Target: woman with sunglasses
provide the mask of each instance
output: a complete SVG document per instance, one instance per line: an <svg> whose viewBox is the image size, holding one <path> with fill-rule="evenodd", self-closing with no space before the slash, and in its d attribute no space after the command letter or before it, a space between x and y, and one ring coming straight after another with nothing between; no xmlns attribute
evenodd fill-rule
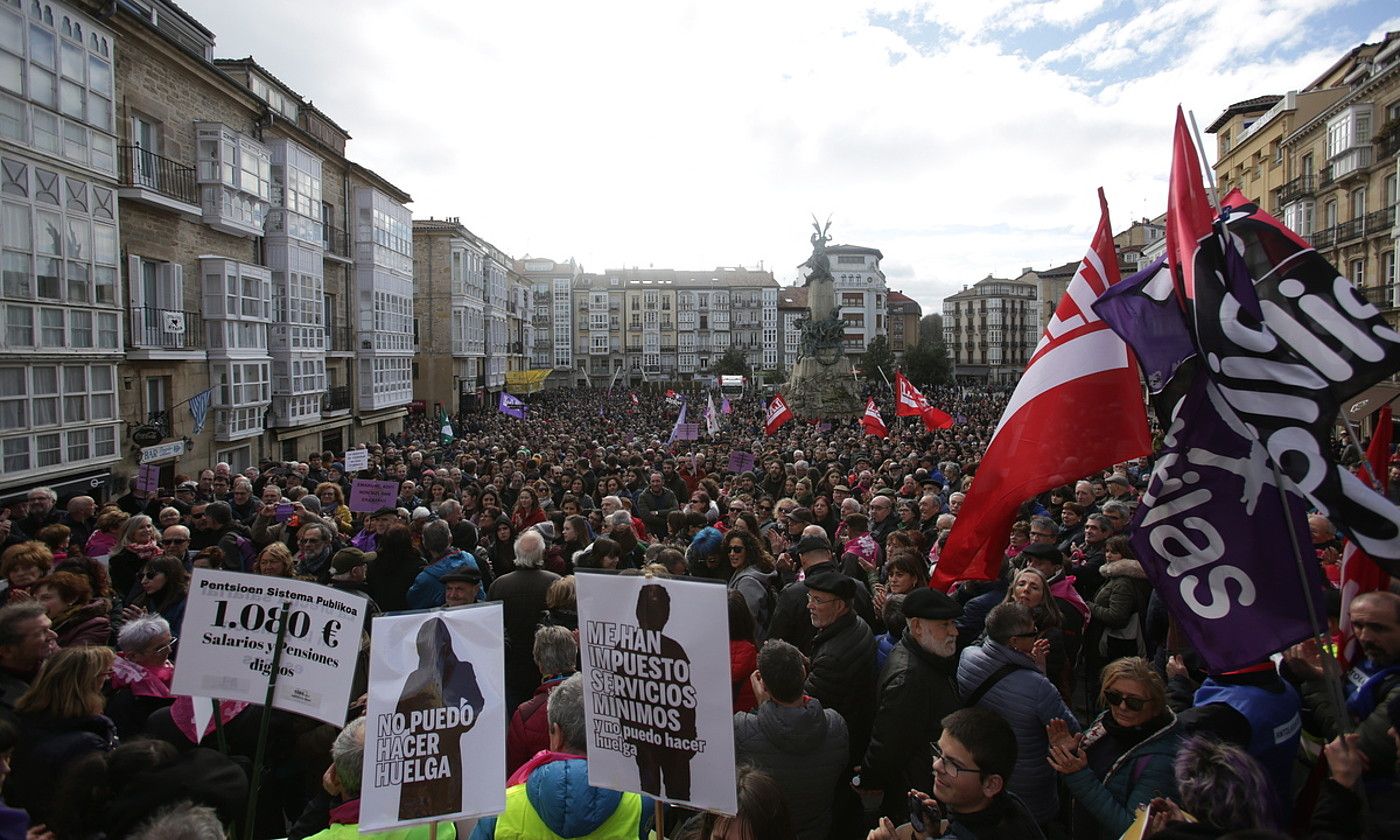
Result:
<svg viewBox="0 0 1400 840"><path fill-rule="evenodd" d="M178 634L183 619L188 591L189 575L180 559L167 555L162 555L147 561L123 611L124 618L129 621L147 614L158 614L165 618L173 633Z"/></svg>
<svg viewBox="0 0 1400 840"><path fill-rule="evenodd" d="M766 638L766 633L775 599L772 593L773 582L771 558L760 540L755 534L743 529L731 529L724 537L722 544L724 559L731 571L728 581L728 589L740 593L753 619L756 632L756 644L761 645Z"/></svg>
<svg viewBox="0 0 1400 840"><path fill-rule="evenodd" d="M1174 794L1173 763L1180 747L1181 733L1176 717L1167 704L1165 685L1151 664L1138 656L1115 660L1102 670L1100 699L1107 708L1082 735L1071 734L1064 720L1052 720L1045 730L1050 744L1049 763L1061 775L1074 800L1071 835L1077 838L1118 838L1132 825L1137 808L1156 798Z"/></svg>

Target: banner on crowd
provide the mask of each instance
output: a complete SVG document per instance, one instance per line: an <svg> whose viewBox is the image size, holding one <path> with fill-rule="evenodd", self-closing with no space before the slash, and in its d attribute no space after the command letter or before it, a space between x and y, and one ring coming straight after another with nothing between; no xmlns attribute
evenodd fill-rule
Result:
<svg viewBox="0 0 1400 840"><path fill-rule="evenodd" d="M272 706L340 726L345 720L368 602L363 596L304 581L198 568L194 569L181 631L180 660L172 685L174 694L264 703L273 666L279 622L287 621ZM285 602L291 607L282 615Z"/></svg>
<svg viewBox="0 0 1400 840"><path fill-rule="evenodd" d="M400 486L398 482L390 480L356 479L352 481L350 498L347 505L352 512L372 512L381 508L395 506Z"/></svg>
<svg viewBox="0 0 1400 840"><path fill-rule="evenodd" d="M134 489L148 496L153 495L157 492L159 483L160 467L152 464L143 464L138 467L138 472Z"/></svg>
<svg viewBox="0 0 1400 840"><path fill-rule="evenodd" d="M505 806L505 736L509 712L505 707L503 607L498 602L483 605L375 618L373 627L360 814L361 831L382 831L402 826L502 812Z"/></svg>
<svg viewBox="0 0 1400 840"><path fill-rule="evenodd" d="M727 814L736 813L733 729L733 707L727 635L713 631L727 624L727 588L708 582L582 572L577 578L581 655L585 693L589 783L597 787L643 793L667 802Z"/></svg>
<svg viewBox="0 0 1400 840"><path fill-rule="evenodd" d="M756 456L750 452L736 450L730 452L727 468L729 472L737 473L752 471L756 465Z"/></svg>
<svg viewBox="0 0 1400 840"><path fill-rule="evenodd" d="M369 453L368 449L358 448L349 450L345 453L344 464L344 473L352 473L369 468Z"/></svg>

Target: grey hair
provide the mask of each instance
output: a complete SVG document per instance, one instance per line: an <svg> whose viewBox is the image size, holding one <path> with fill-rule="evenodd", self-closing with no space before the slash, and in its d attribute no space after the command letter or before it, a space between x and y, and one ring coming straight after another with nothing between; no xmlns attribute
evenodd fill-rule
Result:
<svg viewBox="0 0 1400 840"><path fill-rule="evenodd" d="M1126 503L1116 500L1107 500L1101 506L1101 511L1106 514L1110 512L1115 512L1121 514L1126 519L1131 517L1131 510Z"/></svg>
<svg viewBox="0 0 1400 840"><path fill-rule="evenodd" d="M1112 523L1101 513L1093 513L1085 517L1086 521L1094 522L1100 529L1106 533L1111 533L1113 529Z"/></svg>
<svg viewBox="0 0 1400 840"><path fill-rule="evenodd" d="M535 569L543 567L545 547L544 537L536 530L527 530L518 537L514 544L514 563L517 569Z"/></svg>
<svg viewBox="0 0 1400 840"><path fill-rule="evenodd" d="M444 521L439 519L428 522L424 527L422 533L423 546L431 556L438 557L444 554L450 549L452 536L451 527Z"/></svg>
<svg viewBox="0 0 1400 840"><path fill-rule="evenodd" d="M1026 631L1035 624L1034 618L1029 608L1017 602L1005 602L996 606L989 612L985 623L987 635L992 641L1004 644L1017 634Z"/></svg>
<svg viewBox="0 0 1400 840"><path fill-rule="evenodd" d="M539 628L536 632L533 647L533 658L542 675L546 676L570 672L574 671L578 655L578 645L571 630L556 624Z"/></svg>
<svg viewBox="0 0 1400 840"><path fill-rule="evenodd" d="M616 495L610 495L603 497L600 501L600 505L610 503L620 509L623 507L621 499Z"/></svg>
<svg viewBox="0 0 1400 840"><path fill-rule="evenodd" d="M27 496L30 496L41 493L49 498L50 502L56 502L58 497L56 492L51 488L46 486L34 487L28 492Z"/></svg>
<svg viewBox="0 0 1400 840"><path fill-rule="evenodd" d="M437 506L436 514L441 517L452 515L461 512L461 505L456 499L446 499Z"/></svg>
<svg viewBox="0 0 1400 840"><path fill-rule="evenodd" d="M1193 736L1185 740L1180 747L1173 765L1181 806L1202 822L1227 832L1250 829L1271 830L1276 828L1266 808L1260 807L1260 803L1271 801L1271 785L1260 764L1245 751L1205 736Z"/></svg>
<svg viewBox="0 0 1400 840"><path fill-rule="evenodd" d="M349 722L336 737L331 747L331 755L337 778L346 794L358 797L361 786L365 740L365 719L361 717Z"/></svg>
<svg viewBox="0 0 1400 840"><path fill-rule="evenodd" d="M24 637L20 633L20 624L46 615L47 611L44 605L35 601L20 601L0 608L0 647L5 647L17 645L24 641Z"/></svg>
<svg viewBox="0 0 1400 840"><path fill-rule="evenodd" d="M624 509L619 509L608 516L608 524L613 527L626 527L630 528L632 525L632 518L629 512Z"/></svg>
<svg viewBox="0 0 1400 840"><path fill-rule="evenodd" d="M1038 527L1053 534L1059 532L1059 527L1050 517L1042 516L1032 516L1029 525L1033 529Z"/></svg>
<svg viewBox="0 0 1400 840"><path fill-rule="evenodd" d="M319 531L322 538L328 546L334 538L334 534L328 526L322 522L308 522L297 531L298 536L310 529L315 529Z"/></svg>
<svg viewBox="0 0 1400 840"><path fill-rule="evenodd" d="M223 840L225 836L224 828L214 808L206 805L196 805L190 802L183 802L161 812L145 823L131 836L133 840Z"/></svg>
<svg viewBox="0 0 1400 840"><path fill-rule="evenodd" d="M562 751L586 755L587 749L587 737L585 721L582 674L574 674L562 682L548 695L547 708L547 717L549 725L560 727L563 742Z"/></svg>
<svg viewBox="0 0 1400 840"><path fill-rule="evenodd" d="M124 624L118 633L118 648L124 652L134 652L143 650L162 636L172 632L168 621L158 614L145 614Z"/></svg>

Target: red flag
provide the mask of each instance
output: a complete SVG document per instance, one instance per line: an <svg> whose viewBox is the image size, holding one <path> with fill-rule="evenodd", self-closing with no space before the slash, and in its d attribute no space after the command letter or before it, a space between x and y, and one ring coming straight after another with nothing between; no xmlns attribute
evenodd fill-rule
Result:
<svg viewBox="0 0 1400 840"><path fill-rule="evenodd" d="M1342 600L1339 627L1341 642L1338 651L1338 657L1344 670L1362 658L1349 617L1349 605L1351 600L1362 593L1383 590L1389 587L1389 576L1354 543L1349 541L1345 547L1341 560L1340 581ZM1376 429L1366 453L1379 485L1379 491L1383 493L1388 490L1388 461L1392 438L1392 408L1388 404L1380 409Z"/></svg>
<svg viewBox="0 0 1400 840"><path fill-rule="evenodd" d="M765 422L765 434L771 436L785 423L791 420L796 416L780 394L777 394L767 408Z"/></svg>
<svg viewBox="0 0 1400 840"><path fill-rule="evenodd" d="M1048 488L1071 483L1109 465L1151 452L1151 444L1137 362L1122 340L1099 319L1090 306L1105 289L1120 280L1106 201L1100 189L1101 217L1092 244L1070 283L1007 406L979 467L930 584L943 591L960 579L993 579L999 572L1011 525L1022 502Z"/></svg>
<svg viewBox="0 0 1400 840"><path fill-rule="evenodd" d="M950 415L934 407L930 406L924 410L921 416L925 427L930 431L945 429L951 429L954 425L954 418Z"/></svg>
<svg viewBox="0 0 1400 840"><path fill-rule="evenodd" d="M921 416L930 405L923 394L906 378L902 372L896 371L895 387L896 393L896 416Z"/></svg>
<svg viewBox="0 0 1400 840"><path fill-rule="evenodd" d="M864 414L860 421L867 435L872 435L884 438L888 436L888 429L882 418L873 398L868 398L866 409Z"/></svg>
<svg viewBox="0 0 1400 840"><path fill-rule="evenodd" d="M1166 253L1178 293L1186 299L1194 299L1195 293L1194 259L1199 240L1211 234L1215 215L1205 190L1199 157L1189 131L1183 111L1179 105L1174 135L1173 156L1169 192L1166 231Z"/></svg>

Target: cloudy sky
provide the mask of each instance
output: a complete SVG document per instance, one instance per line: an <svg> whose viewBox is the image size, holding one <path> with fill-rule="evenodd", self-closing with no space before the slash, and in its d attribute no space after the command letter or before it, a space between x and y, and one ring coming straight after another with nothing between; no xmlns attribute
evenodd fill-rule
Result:
<svg viewBox="0 0 1400 840"><path fill-rule="evenodd" d="M1097 219L1096 186L1107 190L1115 231L1164 209L1173 109L1182 102L1204 128L1232 101L1304 87L1350 47L1400 27L1394 0L1166 0L729 0L613 2L430 2L343 0L180 0L216 37L219 57L253 57L351 132L350 155L412 193L414 217L455 216L509 254L578 259L589 272L627 265L693 269L762 263L787 284L807 255L810 215L831 216L834 240L881 248L890 285L914 296L931 312L943 296L987 275L1014 276L1023 266L1046 267L1082 257Z"/></svg>

